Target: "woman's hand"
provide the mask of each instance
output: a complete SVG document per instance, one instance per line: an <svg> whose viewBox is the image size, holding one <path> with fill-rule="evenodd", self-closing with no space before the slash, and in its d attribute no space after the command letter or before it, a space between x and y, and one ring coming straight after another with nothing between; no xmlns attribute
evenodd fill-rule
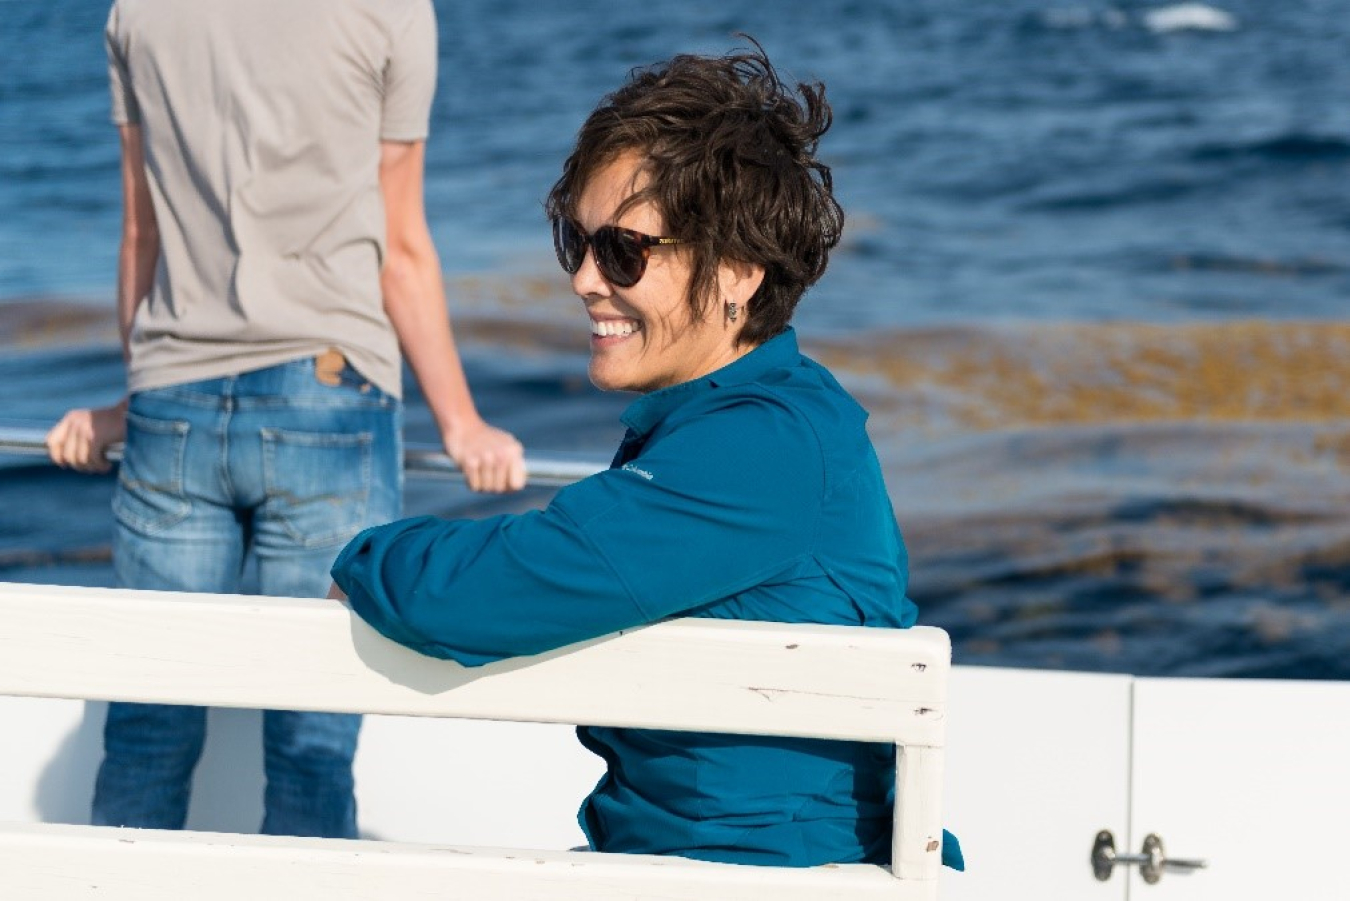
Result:
<svg viewBox="0 0 1350 901"><path fill-rule="evenodd" d="M106 456L108 446L126 440L126 399L108 407L70 410L47 434L45 442L51 459L56 465L88 473L105 473L112 467Z"/></svg>
<svg viewBox="0 0 1350 901"><path fill-rule="evenodd" d="M330 588L327 595L327 599L334 600L344 603L348 603L348 598L344 591L334 582Z"/></svg>

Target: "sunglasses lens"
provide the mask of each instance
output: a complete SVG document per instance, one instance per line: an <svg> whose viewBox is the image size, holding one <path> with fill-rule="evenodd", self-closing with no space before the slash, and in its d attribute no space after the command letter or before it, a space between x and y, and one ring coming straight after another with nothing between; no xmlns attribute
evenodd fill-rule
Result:
<svg viewBox="0 0 1350 901"><path fill-rule="evenodd" d="M560 217L554 220L553 227L555 250L560 264L567 273L574 274L580 269L585 255L587 240L585 236L569 218Z"/></svg>
<svg viewBox="0 0 1350 901"><path fill-rule="evenodd" d="M553 234L556 254L560 264L567 273L574 274L582 267L588 243L595 254L596 264L604 278L616 287L631 287L641 279L645 271L647 259L647 249L635 234L613 226L604 226L588 237L570 218L560 217L553 221Z"/></svg>
<svg viewBox="0 0 1350 901"><path fill-rule="evenodd" d="M592 236L591 243L596 253L597 264L605 278L617 287L630 287L636 284L645 272L647 255L644 247L624 231L612 226L603 226Z"/></svg>

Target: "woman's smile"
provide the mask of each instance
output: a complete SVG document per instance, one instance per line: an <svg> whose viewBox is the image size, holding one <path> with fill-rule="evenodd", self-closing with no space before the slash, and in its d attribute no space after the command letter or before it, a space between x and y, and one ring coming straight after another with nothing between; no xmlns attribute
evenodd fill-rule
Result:
<svg viewBox="0 0 1350 901"><path fill-rule="evenodd" d="M642 324L638 320L626 318L607 318L591 317L591 324L592 343L611 343L628 338L642 330Z"/></svg>

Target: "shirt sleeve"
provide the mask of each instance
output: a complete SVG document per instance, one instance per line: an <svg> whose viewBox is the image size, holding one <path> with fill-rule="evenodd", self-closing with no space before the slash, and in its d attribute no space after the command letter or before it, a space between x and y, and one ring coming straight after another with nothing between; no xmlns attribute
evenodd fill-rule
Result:
<svg viewBox="0 0 1350 901"><path fill-rule="evenodd" d="M418 141L426 139L429 132L431 105L435 94L437 74L437 34L434 10L430 0L415 0L406 19L392 36L390 52L384 74L384 95L380 137L387 141Z"/></svg>
<svg viewBox="0 0 1350 901"><path fill-rule="evenodd" d="M111 121L117 125L132 125L140 123L140 112L133 88L126 51L128 42L122 31L120 4L114 3L105 30L105 42L109 66L109 79L111 95Z"/></svg>
<svg viewBox="0 0 1350 901"><path fill-rule="evenodd" d="M333 579L345 590L356 613L389 638L425 654L475 665L538 652L695 610L772 579L808 555L819 515L824 474L820 446L808 422L759 397L693 418L652 442L633 461L562 489L546 510L474 521L446 521L424 516L365 531L346 547L333 567Z"/></svg>

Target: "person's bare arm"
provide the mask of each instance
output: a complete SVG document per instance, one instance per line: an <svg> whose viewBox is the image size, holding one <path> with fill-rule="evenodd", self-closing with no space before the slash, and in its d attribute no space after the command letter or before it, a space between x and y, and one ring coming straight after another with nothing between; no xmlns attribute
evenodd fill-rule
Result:
<svg viewBox="0 0 1350 901"><path fill-rule="evenodd" d="M119 333L121 337L124 359L129 359L129 347L132 325L136 311L152 287L161 249L159 232L145 169L144 152L140 126L124 125L119 127L122 151L122 183L123 205L122 236L119 257L117 292Z"/></svg>
<svg viewBox="0 0 1350 901"><path fill-rule="evenodd" d="M140 126L120 125L123 212L117 283L117 316L124 361L129 358L130 333L136 310L152 286L160 251L160 239L144 164L144 152ZM46 443L51 459L58 465L86 472L105 472L111 467L105 455L109 445L125 439L126 397L109 407L70 410L48 434Z"/></svg>
<svg viewBox="0 0 1350 901"><path fill-rule="evenodd" d="M381 147L380 184L386 210L387 246L381 277L385 309L397 334L404 353L428 403L446 451L463 472L472 490L501 492L521 489L525 483L523 448L511 433L490 426L481 418L472 399L452 333L438 256L426 222L423 195L425 143L384 142Z"/></svg>

